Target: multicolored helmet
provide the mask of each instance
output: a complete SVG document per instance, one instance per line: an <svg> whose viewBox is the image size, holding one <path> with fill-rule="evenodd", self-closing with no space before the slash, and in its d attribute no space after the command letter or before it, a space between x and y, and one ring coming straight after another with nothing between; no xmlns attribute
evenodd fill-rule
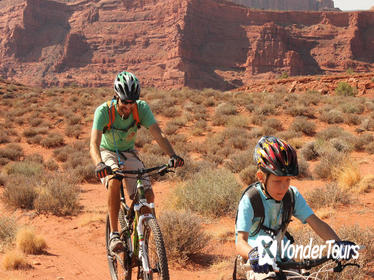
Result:
<svg viewBox="0 0 374 280"><path fill-rule="evenodd" d="M255 148L254 153L254 160L258 167L264 172L268 174L273 174L277 176L297 176L299 173L297 155L295 149L284 141L273 136L263 136L258 142Z"/></svg>
<svg viewBox="0 0 374 280"><path fill-rule="evenodd" d="M121 101L130 100L134 101L139 99L140 93L140 85L138 80L135 75L129 72L123 71L118 74L115 79L114 84L114 89L117 95L121 100Z"/></svg>

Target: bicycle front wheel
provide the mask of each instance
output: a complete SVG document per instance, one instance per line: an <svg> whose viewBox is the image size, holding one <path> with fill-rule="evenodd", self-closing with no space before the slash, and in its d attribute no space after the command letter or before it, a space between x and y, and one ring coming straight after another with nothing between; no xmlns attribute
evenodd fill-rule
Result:
<svg viewBox="0 0 374 280"><path fill-rule="evenodd" d="M107 256L111 280L131 280L132 276L132 272L131 265L128 258L127 251L125 251L116 255L112 254L109 249L110 233L110 226L109 215L107 215L106 226L106 242ZM120 209L119 216L119 221L122 230L124 223L124 213L123 209Z"/></svg>
<svg viewBox="0 0 374 280"><path fill-rule="evenodd" d="M166 252L163 239L162 234L156 219L152 218L145 221L145 238L146 246L148 253L148 260L150 269L150 273L145 273L143 270L143 280L151 280L156 279L165 280L169 280L169 274L167 258Z"/></svg>

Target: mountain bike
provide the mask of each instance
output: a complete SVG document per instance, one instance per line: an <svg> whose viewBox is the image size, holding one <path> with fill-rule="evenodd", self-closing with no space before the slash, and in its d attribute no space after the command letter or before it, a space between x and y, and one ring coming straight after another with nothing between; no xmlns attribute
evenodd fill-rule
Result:
<svg viewBox="0 0 374 280"><path fill-rule="evenodd" d="M306 260L298 262L294 261L280 262L276 260L276 266L270 267L270 271L274 271L274 275L268 277L263 279L285 280L292 279L314 280L325 279L329 279L327 273L331 272L336 273L341 273L347 266L352 266L360 268L359 264L351 262L347 262L343 264L343 261L336 260L331 257L324 256L324 257L318 259L312 260ZM243 270L250 270L250 264L246 263L247 264L243 264ZM313 268L317 267L321 265L321 268L314 272L309 271ZM234 279L240 279L235 276ZM249 275L247 275L247 279L249 279ZM322 278L324 274L325 278Z"/></svg>
<svg viewBox="0 0 374 280"><path fill-rule="evenodd" d="M169 172L173 172L167 164L146 169L144 168L136 170L120 170L113 171L114 176L121 181L120 193L121 193L119 216L120 232L120 238L124 246L123 252L117 253L111 252L109 248L110 232L110 226L109 215L107 215L106 226L106 241L107 257L112 280L131 280L132 276L132 269L137 267L137 279L148 280L156 279L169 280L169 275L167 257L162 234L156 219L152 212L154 205L153 203L147 203L145 196L143 182L145 180L145 175L153 176L158 175L162 176ZM131 177L129 175L136 175L137 181L137 190L134 198L129 207L126 203L122 179Z"/></svg>

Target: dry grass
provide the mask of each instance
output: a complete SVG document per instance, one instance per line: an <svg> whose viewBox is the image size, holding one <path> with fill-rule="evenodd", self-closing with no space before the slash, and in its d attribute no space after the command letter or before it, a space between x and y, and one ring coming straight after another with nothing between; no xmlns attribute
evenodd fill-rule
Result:
<svg viewBox="0 0 374 280"><path fill-rule="evenodd" d="M25 255L21 252L17 250L13 250L8 252L3 256L2 264L5 270L13 270L28 269L32 266L27 262Z"/></svg>
<svg viewBox="0 0 374 280"><path fill-rule="evenodd" d="M351 161L349 161L342 165L335 167L332 171L332 178L336 181L338 185L343 191L356 192L358 191L358 187L361 180L362 179L360 171L358 164L355 163Z"/></svg>
<svg viewBox="0 0 374 280"><path fill-rule="evenodd" d="M19 230L16 236L16 247L21 251L27 254L39 254L43 253L47 246L46 242L43 237L36 235L32 229L26 227Z"/></svg>
<svg viewBox="0 0 374 280"><path fill-rule="evenodd" d="M344 191L335 183L330 183L322 187L317 188L312 191L308 192L305 197L307 202L313 209L317 209L326 207L330 207L334 208L338 205L349 205L352 201L351 197L349 192Z"/></svg>
<svg viewBox="0 0 374 280"><path fill-rule="evenodd" d="M2 216L0 218L0 250L2 251L3 249L8 247L12 242L14 240L17 229L17 226L15 221L12 217Z"/></svg>
<svg viewBox="0 0 374 280"><path fill-rule="evenodd" d="M190 210L205 215L217 217L224 215L229 215L234 213L235 211L240 197L241 187L236 181L235 175L226 169L205 169L193 175L191 179L187 181L185 185L180 185L175 189L174 194L176 198L176 206L181 209Z"/></svg>

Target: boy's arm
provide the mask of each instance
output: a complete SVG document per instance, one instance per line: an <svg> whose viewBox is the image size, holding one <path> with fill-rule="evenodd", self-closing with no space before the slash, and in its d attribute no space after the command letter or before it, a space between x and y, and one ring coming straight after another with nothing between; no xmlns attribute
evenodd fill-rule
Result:
<svg viewBox="0 0 374 280"><path fill-rule="evenodd" d="M325 241L330 240L340 241L340 239L332 228L326 223L319 218L314 214L311 215L311 216L306 219L306 221L316 234L320 237Z"/></svg>
<svg viewBox="0 0 374 280"><path fill-rule="evenodd" d="M240 255L246 260L248 259L248 254L252 249L252 248L248 243L248 238L249 234L248 232L244 232L240 231L237 233L236 252Z"/></svg>

